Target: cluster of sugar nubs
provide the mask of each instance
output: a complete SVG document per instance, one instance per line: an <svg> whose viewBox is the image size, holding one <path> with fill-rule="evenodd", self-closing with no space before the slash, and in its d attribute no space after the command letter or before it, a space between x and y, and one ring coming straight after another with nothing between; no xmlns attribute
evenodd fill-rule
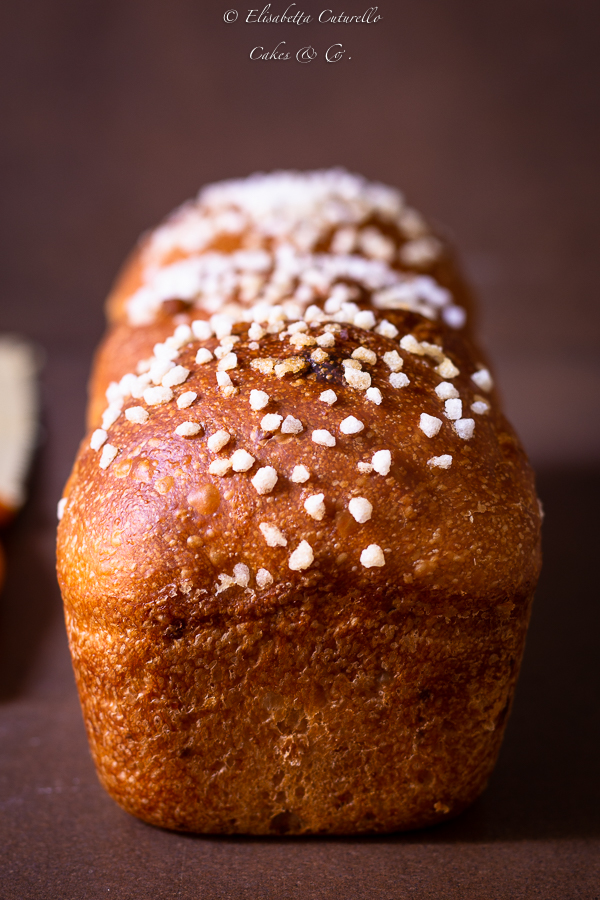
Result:
<svg viewBox="0 0 600 900"><path fill-rule="evenodd" d="M280 172L253 175L247 178L221 182L204 187L195 201L186 203L152 234L145 251L149 265L160 263L177 250L190 254L204 251L221 236L239 238L245 246L253 248L288 243L302 252L309 252L333 232L334 242L333 252L348 253L355 250L365 256L391 261L395 248L378 229L356 232L363 223L374 220L394 225L406 239L406 263L432 261L441 249L420 214L406 205L402 194L390 186L371 182L340 168L308 172Z"/></svg>
<svg viewBox="0 0 600 900"><path fill-rule="evenodd" d="M398 191L337 170L308 173L278 173L214 185L204 190L196 203L187 204L152 235L143 252L143 285L126 301L129 320L135 326L153 321L162 303L176 297L208 315L221 311L243 320L246 306L279 304L284 298L302 311L328 294L334 282L344 278L360 283L373 293L373 304L380 309L408 308L434 319L440 315L449 327L461 328L466 320L464 310L452 302L451 294L423 271L437 259L443 249L438 239L429 234L422 216L406 206ZM407 240L400 247L373 223L374 218L400 231ZM223 253L213 246L222 237L237 241L239 248ZM327 252L315 250L330 235ZM418 269L420 273L399 271L395 266Z"/></svg>
<svg viewBox="0 0 600 900"><path fill-rule="evenodd" d="M171 337L155 346L152 358L140 362L137 373L129 373L106 390L108 403L101 426L92 433L90 447L99 453L99 468L108 470L120 451L109 439L110 430L122 415L133 425L142 426L150 420L154 409L173 402L182 413L181 421L174 427L174 436L183 440L202 439L213 457L207 471L218 479L238 475L249 477L258 497L271 493L283 474L270 465L260 465L253 454L241 447L226 455L236 437L229 427L218 428L207 436L203 425L184 411L193 408L199 395L185 386L192 371L177 362L182 350L198 343L194 365L214 370L215 383L224 400L244 392L243 371L235 346L242 338L234 330L247 329L246 340L253 355L247 366L266 377L262 389L252 388L247 397L250 410L260 416L260 429L265 433L299 434L310 428L312 442L320 447L334 449L342 437L360 434L365 427L359 413L342 418L335 433L330 428L312 427L295 416L267 410L276 405L268 387L287 375L301 375L310 368L309 358L319 363L333 362L329 354L342 327L336 319L344 306L342 321L349 321L366 334L372 331L398 346L379 355L362 344L340 363L344 382L364 403L385 404L385 392L373 385L370 369L382 365L390 392L403 389L411 382L403 370L406 356L429 361L440 380L435 389L441 416L451 423L456 438L469 441L475 433L475 419L463 415L464 400L451 382L460 372L439 345L417 340L413 334L401 335L394 324L370 310L363 310L335 293L351 290L345 285L338 285L331 300L336 312L313 309L308 317L290 320L283 307L270 307L266 320L243 324L224 314L178 326ZM383 447L357 463L359 472L388 476L392 463L392 451ZM304 539L296 548L289 547L288 567L295 572L309 568L315 560L314 548ZM352 497L347 504L350 515L361 525L371 520L373 505L367 497ZM220 574L217 593L235 584L245 587L249 586L250 570L240 562L231 575ZM366 542L359 559L364 568L385 566L385 554L379 545ZM309 517L319 522L326 515L324 492L316 492L305 499L303 508ZM268 547L288 547L288 540L276 524L264 522L259 527ZM423 412L417 425L428 438L434 438L442 428L443 418ZM260 356L261 340L277 334L286 353L283 357ZM294 484L307 483L314 475L300 458L286 476ZM487 394L493 387L490 373L482 367L470 375L475 387ZM447 469L452 465L453 455L445 452L426 461L430 468ZM483 396L474 393L469 407L474 414L483 415L491 408ZM256 576L256 587L263 590L274 581L268 570L260 568ZM318 401L332 408L339 398L331 387L321 392ZM203 345L210 341L212 350Z"/></svg>
<svg viewBox="0 0 600 900"><path fill-rule="evenodd" d="M255 309L267 310L282 303L289 309L290 317L303 315L305 310L329 297L334 284L347 279L372 293L371 303L378 310L404 309L435 319L441 317L449 327L460 328L465 324L465 310L453 302L451 293L428 275L401 272L380 261L352 255L320 254L301 254L289 245L282 245L272 254L262 250L239 250L228 254L212 252L178 261L147 273L144 284L126 301L131 324L140 325L153 321L162 303L174 297L190 303L198 310L208 315L220 312L244 321L252 321Z"/></svg>

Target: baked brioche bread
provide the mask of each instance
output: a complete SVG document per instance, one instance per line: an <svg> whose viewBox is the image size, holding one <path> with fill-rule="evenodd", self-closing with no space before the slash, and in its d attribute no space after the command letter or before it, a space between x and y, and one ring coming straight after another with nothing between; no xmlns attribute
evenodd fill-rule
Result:
<svg viewBox="0 0 600 900"><path fill-rule="evenodd" d="M456 814L482 792L496 759L519 668L540 559L540 516L531 469L513 431L502 414L488 368L470 336L470 297L445 246L393 190L336 170L306 174L280 173L212 186L142 242L108 301L110 326L91 379L90 428L60 503L58 566L72 656L91 748L103 785L125 809L151 823L169 828L214 833L348 833L416 828Z"/></svg>

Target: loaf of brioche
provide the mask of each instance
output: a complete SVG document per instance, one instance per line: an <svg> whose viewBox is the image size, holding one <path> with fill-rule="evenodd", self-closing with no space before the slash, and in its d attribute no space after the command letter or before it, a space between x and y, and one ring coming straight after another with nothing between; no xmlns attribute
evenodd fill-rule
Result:
<svg viewBox="0 0 600 900"><path fill-rule="evenodd" d="M518 673L540 560L540 513L531 469L514 432L502 414L488 365L472 336L472 299L446 244L394 189L336 170L310 173L278 173L212 185L141 241L108 299L109 329L95 361L90 390L89 426L59 507L58 568L73 662L92 753L103 785L122 807L148 822L168 828L213 833L349 833L417 828L457 814L484 789L498 752Z"/></svg>

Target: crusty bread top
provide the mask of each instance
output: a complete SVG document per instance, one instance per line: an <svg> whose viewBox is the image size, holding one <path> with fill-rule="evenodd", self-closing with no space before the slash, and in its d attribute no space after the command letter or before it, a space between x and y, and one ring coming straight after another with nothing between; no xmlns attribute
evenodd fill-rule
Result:
<svg viewBox="0 0 600 900"><path fill-rule="evenodd" d="M489 372L456 330L413 311L366 309L360 324L333 321L337 313L315 313L313 321L237 322L222 315L180 326L133 372L111 386L102 425L85 440L64 497L59 556L70 560L61 577L71 600L100 605L117 596L119 614L134 615L141 598L179 594L208 612L244 610L292 601L299 590L379 592L429 603L436 612L487 607L530 592L539 572L539 514L532 475L519 442L500 412Z"/></svg>
<svg viewBox="0 0 600 900"><path fill-rule="evenodd" d="M417 211L407 206L399 191L338 169L305 173L280 172L210 185L201 191L196 201L188 202L169 217L164 224L145 237L118 280L108 302L109 321L145 326L156 320L164 309L174 312L192 308L208 315L225 311L241 317L243 311L258 304L298 303L305 309L337 280L357 276L379 292L373 301L385 305L403 303L441 317L453 327L461 328L472 302L446 246Z"/></svg>
<svg viewBox="0 0 600 900"><path fill-rule="evenodd" d="M189 324L193 319L224 315L241 322L258 322L273 329L280 323L304 318L308 323L326 314L339 323L361 324L365 311L412 310L473 337L473 301L447 242L435 235L420 214L406 205L399 191L338 169L305 173L281 172L211 185L169 217L163 225L144 236L122 270L107 301L109 333L96 358L90 387L89 424L98 424L107 387L135 367L141 357L150 357L154 343L163 341L177 324Z"/></svg>
<svg viewBox="0 0 600 900"><path fill-rule="evenodd" d="M530 594L538 574L540 517L531 471L517 439L501 413L489 370L470 336L470 297L446 248L396 191L337 170L304 174L280 173L210 186L141 243L109 300L112 327L97 359L92 385L92 430L84 442L60 507L59 567L69 603L104 604L118 596L114 614L164 594L189 599L196 609L241 611L292 601L299 591L378 593L450 610L478 609Z"/></svg>

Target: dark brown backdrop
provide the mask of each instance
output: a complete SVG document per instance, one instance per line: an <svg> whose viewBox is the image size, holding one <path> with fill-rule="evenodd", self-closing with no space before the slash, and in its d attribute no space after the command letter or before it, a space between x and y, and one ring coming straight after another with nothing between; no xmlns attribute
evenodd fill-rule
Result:
<svg viewBox="0 0 600 900"><path fill-rule="evenodd" d="M221 19L235 0L27 0L5 0L0 9L2 207L0 328L30 336L47 354L43 374L44 428L27 507L7 535L10 575L0 606L0 898L203 897L399 898L404 897L598 897L598 754L597 577L600 423L596 246L600 185L598 170L598 6L585 0L505 0L501 3L461 0L381 0L379 25L253 26ZM122 815L97 785L88 757L68 660L53 569L54 509L81 433L89 356L102 331L102 301L118 265L139 233L208 181L278 167L322 167L335 163L403 187L411 201L451 232L481 296L483 330L513 419L541 472L540 490L547 507L546 558L520 689L500 762L487 794L457 822L422 834L351 841L270 841L198 839L160 833ZM273 47L282 39L293 49L312 43L320 53L339 40L352 58L336 64L249 61L252 46ZM299 9L362 12L369 4L307 1Z"/></svg>

